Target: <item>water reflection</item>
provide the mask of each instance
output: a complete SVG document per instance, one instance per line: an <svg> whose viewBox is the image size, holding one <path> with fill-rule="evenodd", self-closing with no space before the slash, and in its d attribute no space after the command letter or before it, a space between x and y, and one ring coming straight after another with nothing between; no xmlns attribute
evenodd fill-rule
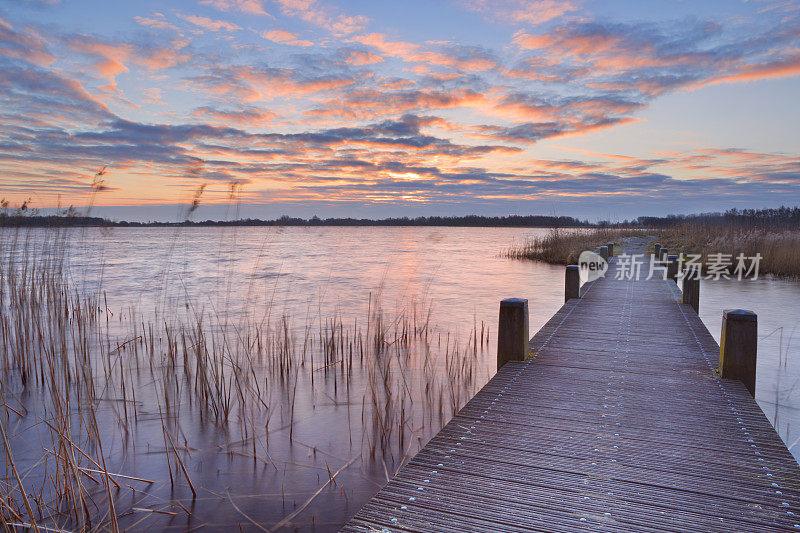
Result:
<svg viewBox="0 0 800 533"><path fill-rule="evenodd" d="M723 309L744 308L757 312L759 335L756 398L763 411L788 446L796 459L800 459L800 371L800 308L797 304L800 299L800 282L788 280L733 280L703 281L701 285L700 316L715 339L719 342Z"/></svg>
<svg viewBox="0 0 800 533"><path fill-rule="evenodd" d="M267 366L253 369L252 397L266 404L231 410L235 425L214 424L197 408L203 399L186 393L194 387L181 374L164 374L164 351L155 350L157 381L148 370L127 373L123 379L138 391L132 414L121 415L118 391L108 390L96 409L110 470L155 482L136 485L119 494L121 509L160 509L168 514L129 510L122 518L124 526L141 523L150 527L184 529L207 524L274 524L289 516L293 524L335 531L448 419L450 413L495 372L494 338L499 300L509 297L529 298L533 333L563 304L564 267L504 259L501 253L513 243L547 230L492 228L119 228L72 230L66 242L71 282L109 307L114 319L100 325L125 343L130 321L191 325L194 316L204 315L213 335L237 328L233 343L251 347L243 325L269 324L270 336L288 330L294 365L276 379ZM797 343L790 340L800 318L800 282L704 282L701 291L701 318L718 339L723 308L742 307L758 312L760 335L757 400L797 456L800 434ZM38 422L36 394L15 399L30 408L30 417L12 420L8 427L19 437L13 446L19 461L30 466L42 460L42 450L53 448L49 431ZM375 310L381 307L389 336L378 351L361 360L358 345L374 343ZM108 359L140 370L151 357L129 346ZM199 489L194 499L186 482L170 483L164 468L170 460L176 477L181 475L175 454L188 463L188 475ZM162 424L166 383L175 388L175 405ZM454 375L468 383L462 389L452 388ZM227 369L236 360L225 348ZM408 345L396 340L411 331ZM35 229L28 237L35 242L42 234ZM120 417L135 418L126 429ZM387 424L405 429L387 432Z"/></svg>

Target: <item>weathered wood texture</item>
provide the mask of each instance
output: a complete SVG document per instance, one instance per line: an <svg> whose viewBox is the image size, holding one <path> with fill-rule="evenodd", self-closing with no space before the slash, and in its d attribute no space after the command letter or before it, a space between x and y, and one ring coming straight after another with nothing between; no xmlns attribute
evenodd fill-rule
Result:
<svg viewBox="0 0 800 533"><path fill-rule="evenodd" d="M579 265L568 265L565 269L565 302L573 298L580 298L580 287L581 283L580 278L580 269Z"/></svg>
<svg viewBox="0 0 800 533"><path fill-rule="evenodd" d="M699 313L700 291L700 286L699 271L695 268L687 271L685 276L682 281L682 303L689 305L693 308L696 313Z"/></svg>
<svg viewBox="0 0 800 533"><path fill-rule="evenodd" d="M497 356L497 368L500 368L510 361L525 361L528 350L529 316L528 300L519 298L511 298L500 301L499 322L497 332L498 339Z"/></svg>
<svg viewBox="0 0 800 533"><path fill-rule="evenodd" d="M544 532L601 531L800 531L800 468L742 383L716 377L719 347L690 306L680 303L681 295L675 283L663 280L641 281L615 280L613 262L608 277L583 286L581 299L571 299L531 340L532 360L508 363L346 526L344 531L540 531Z"/></svg>

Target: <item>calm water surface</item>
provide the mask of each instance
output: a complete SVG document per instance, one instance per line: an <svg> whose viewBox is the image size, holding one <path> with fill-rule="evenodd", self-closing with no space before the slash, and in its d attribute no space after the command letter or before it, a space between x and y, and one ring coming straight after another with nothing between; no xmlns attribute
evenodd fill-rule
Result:
<svg viewBox="0 0 800 533"><path fill-rule="evenodd" d="M404 313L418 323L428 322L439 351L442 343L466 346L473 332L487 331L489 342L474 351L473 387L479 387L495 372L495 332L499 300L509 297L529 298L532 334L563 304L563 267L502 258L505 249L545 230L490 228L351 228L127 228L71 230L67 243L72 281L86 292L104 295L110 309L136 308L141 320L165 320L200 309L222 323L287 316L294 335L319 327L336 314L348 325L379 306L391 317ZM322 530L336 529L372 495L408 455L419 449L445 420L431 420L418 412L408 441L393 443L381 457L366 457L358 436L365 422L350 411L363 406L363 398L348 389L345 398L335 377L327 389L298 378L294 438L287 441L285 402L262 449L254 455L270 458L269 464L221 451L220 441L237 441L238 435L221 435L183 407L178 426L191 461L195 483L204 487L192 508L192 517L148 518L150 527L192 528L205 524L248 523L244 515L269 526L311 501L292 523ZM760 333L757 400L797 458L800 453L800 347L792 336L800 320L800 282L758 280L704 282L701 291L701 318L718 340L723 308L742 307L758 312ZM164 479L163 459L143 451L164 444L157 412L142 406L135 454L111 431L106 453L115 456L114 469L146 478ZM185 489L173 491L163 482L149 489L153 502L132 494L130 504L144 506L175 499L190 505ZM403 378L415 395L425 388L424 365L413 357ZM351 377L353 390L369 389L368 370ZM17 455L35 463L39 446L17 446ZM334 470L345 468L337 479L309 501ZM447 360L439 358L435 364L443 367ZM109 412L104 423L115 423ZM29 235L35 241L38 230Z"/></svg>

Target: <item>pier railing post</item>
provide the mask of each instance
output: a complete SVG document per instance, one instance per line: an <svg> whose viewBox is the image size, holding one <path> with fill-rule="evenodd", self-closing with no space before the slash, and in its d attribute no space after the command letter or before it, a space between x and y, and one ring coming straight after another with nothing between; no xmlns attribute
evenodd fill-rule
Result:
<svg viewBox="0 0 800 533"><path fill-rule="evenodd" d="M609 250L607 246L601 246L599 251L599 255L605 260L607 261L609 257Z"/></svg>
<svg viewBox="0 0 800 533"><path fill-rule="evenodd" d="M663 248L663 246L660 250L660 254L658 257L658 258L660 261L664 261L667 257L669 252L668 248Z"/></svg>
<svg viewBox="0 0 800 533"><path fill-rule="evenodd" d="M608 253L609 257L613 257L614 255L614 244L613 242L609 242L608 244L607 242Z"/></svg>
<svg viewBox="0 0 800 533"><path fill-rule="evenodd" d="M677 283L678 269L679 267L678 256L673 254L667 256L667 263L668 261L667 270L667 278Z"/></svg>
<svg viewBox="0 0 800 533"><path fill-rule="evenodd" d="M654 246L654 250L653 254L656 259L660 259L661 245L660 243L655 243Z"/></svg>
<svg viewBox="0 0 800 533"><path fill-rule="evenodd" d="M498 370L509 361L523 361L527 355L529 347L529 326L528 303L527 299L509 298L501 301L499 315L497 363Z"/></svg>
<svg viewBox="0 0 800 533"><path fill-rule="evenodd" d="M566 302L574 298L580 298L580 269L579 265L567 265L565 271L565 302Z"/></svg>
<svg viewBox="0 0 800 533"><path fill-rule="evenodd" d="M740 309L730 309L724 311L723 316L719 359L720 371L722 378L735 379L741 381L755 398L757 345L757 315L752 311Z"/></svg>
<svg viewBox="0 0 800 533"><path fill-rule="evenodd" d="M694 309L695 313L699 314L700 284L699 271L696 267L686 270L683 278L682 299L682 303L690 305Z"/></svg>

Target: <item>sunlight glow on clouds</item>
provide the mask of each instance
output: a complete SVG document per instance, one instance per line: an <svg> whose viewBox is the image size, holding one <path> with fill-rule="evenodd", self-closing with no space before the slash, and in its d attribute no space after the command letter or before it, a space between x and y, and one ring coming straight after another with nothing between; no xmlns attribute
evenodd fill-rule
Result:
<svg viewBox="0 0 800 533"><path fill-rule="evenodd" d="M664 150L659 136L652 137L647 153L626 153L626 146L615 147L613 153L592 150L592 141L637 124L668 95L716 86L776 80L797 87L800 62L800 11L786 4L748 3L712 18L688 15L673 19L668 8L654 9L648 18L619 20L593 14L588 3L547 0L471 0L437 5L409 2L400 18L397 6L377 5L366 14L346 2L316 0L203 0L156 4L152 2L114 8L112 26L85 31L86 9L66 4L0 8L0 195L16 202L32 196L39 206L81 204L95 169L107 165L110 188L96 201L105 205L169 204L182 201L201 184L210 183L208 199L222 201L229 183L243 184L244 199L254 205L305 206L308 215L319 205L427 205L435 212L494 212L514 204L515 211L534 210L546 202L574 211L584 203L645 209L665 198L688 198L711 209L725 209L732 200L758 207L800 198L800 157L795 153L715 145L685 145L680 151ZM428 10L438 24L407 26L410 13L423 18ZM580 150L555 145L565 139L586 141ZM690 116L686 124L701 124L704 117Z"/></svg>

